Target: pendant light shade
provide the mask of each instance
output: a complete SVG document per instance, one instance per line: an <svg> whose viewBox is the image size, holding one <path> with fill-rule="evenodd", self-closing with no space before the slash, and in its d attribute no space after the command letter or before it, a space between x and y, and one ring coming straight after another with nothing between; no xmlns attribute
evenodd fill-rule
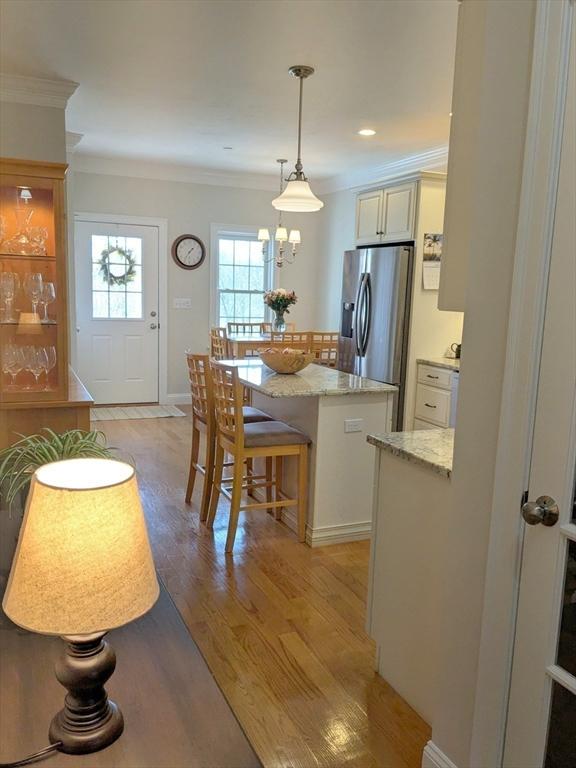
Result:
<svg viewBox="0 0 576 768"><path fill-rule="evenodd" d="M324 204L320 199L315 196L310 187L308 181L302 180L292 180L287 182L286 186L282 194L272 201L273 207L278 210L292 212L312 212L320 210Z"/></svg>
<svg viewBox="0 0 576 768"><path fill-rule="evenodd" d="M302 110L303 92L303 80L314 73L314 68L305 65L290 66L289 73L299 79L299 102L297 159L294 170L287 180L286 186L279 196L272 201L273 207L279 211L296 212L314 212L320 210L324 204L313 193L307 178L303 171L301 155Z"/></svg>

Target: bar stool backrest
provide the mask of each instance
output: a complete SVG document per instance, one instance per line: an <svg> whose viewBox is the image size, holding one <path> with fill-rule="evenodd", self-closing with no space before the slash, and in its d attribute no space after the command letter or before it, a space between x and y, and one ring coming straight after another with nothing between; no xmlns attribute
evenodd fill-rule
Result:
<svg viewBox="0 0 576 768"><path fill-rule="evenodd" d="M231 366L227 366L215 361L210 361L210 367L214 400L216 422L219 432L231 442L242 446L244 439L243 412L243 388L239 380L237 368Z"/></svg>
<svg viewBox="0 0 576 768"><path fill-rule="evenodd" d="M310 349L310 336L309 332L275 332L273 331L271 335L271 342L272 346L278 346L282 348L287 347L309 351Z"/></svg>
<svg viewBox="0 0 576 768"><path fill-rule="evenodd" d="M192 399L192 406L194 414L202 421L211 425L214 421L214 398L211 378L209 368L209 355L205 355L186 353L187 360Z"/></svg>
<svg viewBox="0 0 576 768"><path fill-rule="evenodd" d="M212 327L210 334L210 356L214 359L227 359L229 356L228 342L226 328L222 327Z"/></svg>

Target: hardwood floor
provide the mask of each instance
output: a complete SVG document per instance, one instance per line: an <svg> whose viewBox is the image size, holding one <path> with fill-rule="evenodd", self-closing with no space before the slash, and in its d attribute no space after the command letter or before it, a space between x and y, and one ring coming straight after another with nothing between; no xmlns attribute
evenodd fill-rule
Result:
<svg viewBox="0 0 576 768"><path fill-rule="evenodd" d="M198 479L190 507L184 503L192 423L189 417L103 422L93 425L106 431L109 442L134 458L157 567L187 626L265 768L312 768L318 766L373 768L420 768L422 751L431 729L374 671L374 645L364 631L369 549L368 541L340 544L313 549L297 542L295 534L262 510L242 512L233 555L224 555L229 503L221 503L212 533L198 522L203 478Z"/></svg>

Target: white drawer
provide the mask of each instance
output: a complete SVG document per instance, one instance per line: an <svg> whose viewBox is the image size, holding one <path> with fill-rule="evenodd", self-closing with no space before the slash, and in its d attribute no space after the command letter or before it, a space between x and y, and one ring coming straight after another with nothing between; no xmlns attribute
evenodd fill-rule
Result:
<svg viewBox="0 0 576 768"><path fill-rule="evenodd" d="M417 384L416 397L415 418L434 422L437 426L447 427L449 422L450 410L450 391L446 391L422 384Z"/></svg>
<svg viewBox="0 0 576 768"><path fill-rule="evenodd" d="M450 389L453 372L447 369L438 368L423 364L418 364L418 382L443 389Z"/></svg>
<svg viewBox="0 0 576 768"><path fill-rule="evenodd" d="M414 419L413 430L423 430L438 429L439 427L438 425L419 419Z"/></svg>

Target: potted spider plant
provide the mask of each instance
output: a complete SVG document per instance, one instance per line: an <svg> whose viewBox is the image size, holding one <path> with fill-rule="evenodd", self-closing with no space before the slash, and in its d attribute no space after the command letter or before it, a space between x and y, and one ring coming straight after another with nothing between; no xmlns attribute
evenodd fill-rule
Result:
<svg viewBox="0 0 576 768"><path fill-rule="evenodd" d="M36 469L45 464L65 459L84 457L108 458L112 456L114 449L106 445L106 438L102 431L85 431L76 429L57 434L46 427L41 433L23 437L18 442L0 451L0 596L3 595L16 546L31 478Z"/></svg>

